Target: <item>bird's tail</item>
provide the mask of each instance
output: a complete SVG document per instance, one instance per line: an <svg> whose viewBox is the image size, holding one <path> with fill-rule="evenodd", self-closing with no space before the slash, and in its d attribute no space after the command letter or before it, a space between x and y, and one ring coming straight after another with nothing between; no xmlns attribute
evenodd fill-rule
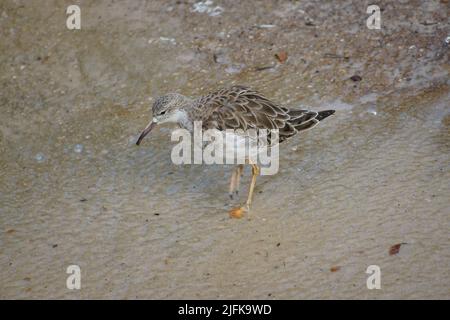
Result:
<svg viewBox="0 0 450 320"><path fill-rule="evenodd" d="M322 111L319 111L318 114L315 119L319 120L320 121L335 113L335 110L326 110Z"/></svg>

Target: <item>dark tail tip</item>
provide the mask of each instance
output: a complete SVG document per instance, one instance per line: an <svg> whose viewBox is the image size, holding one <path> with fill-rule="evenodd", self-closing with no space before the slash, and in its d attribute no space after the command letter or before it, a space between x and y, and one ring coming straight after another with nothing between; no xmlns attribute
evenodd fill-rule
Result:
<svg viewBox="0 0 450 320"><path fill-rule="evenodd" d="M316 119L320 121L335 113L335 110L325 110L323 111L319 111L317 116Z"/></svg>

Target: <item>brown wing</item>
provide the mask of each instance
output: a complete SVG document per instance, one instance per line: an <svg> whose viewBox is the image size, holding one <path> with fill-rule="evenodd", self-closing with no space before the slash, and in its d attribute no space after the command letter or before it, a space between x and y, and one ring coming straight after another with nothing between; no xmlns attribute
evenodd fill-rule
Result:
<svg viewBox="0 0 450 320"><path fill-rule="evenodd" d="M317 112L305 110L292 110L280 106L269 100L261 94L247 87L241 86L232 86L234 87L220 90L203 97L199 101L199 105L211 111L204 113L203 122L205 129L212 128L216 128L220 130L231 129L240 129L245 130L250 129L278 129L280 142L294 135L299 131L311 128L319 122Z"/></svg>

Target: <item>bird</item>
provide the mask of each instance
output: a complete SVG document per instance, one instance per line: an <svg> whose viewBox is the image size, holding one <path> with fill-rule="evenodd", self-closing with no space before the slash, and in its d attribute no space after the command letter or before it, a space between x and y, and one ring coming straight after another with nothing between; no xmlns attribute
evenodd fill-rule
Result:
<svg viewBox="0 0 450 320"><path fill-rule="evenodd" d="M155 99L152 108L152 119L141 133L136 143L139 146L145 136L151 132L155 126L169 123L176 124L181 128L193 133L195 121L201 121L202 130L216 129L222 132L229 129L235 130L240 129L244 132L250 129L278 130L278 143L285 141L300 132L315 127L319 122L335 113L335 110L316 111L292 108L280 105L267 98L261 93L246 86L234 85L229 87L223 88L196 98L189 97L178 93L169 93ZM260 166L256 163L245 162L252 167L252 175L247 200L244 205L232 209L229 213L231 218L241 218L250 211L257 176L260 174ZM229 190L230 197L239 192L239 187L245 164L238 164L232 172L230 181Z"/></svg>

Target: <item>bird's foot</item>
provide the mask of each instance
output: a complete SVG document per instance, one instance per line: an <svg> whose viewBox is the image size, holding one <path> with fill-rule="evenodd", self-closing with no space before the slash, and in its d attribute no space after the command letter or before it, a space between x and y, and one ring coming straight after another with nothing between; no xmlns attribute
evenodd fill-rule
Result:
<svg viewBox="0 0 450 320"><path fill-rule="evenodd" d="M231 209L229 212L229 216L232 218L240 219L241 218L250 211L250 209L248 205L244 205L244 206Z"/></svg>

